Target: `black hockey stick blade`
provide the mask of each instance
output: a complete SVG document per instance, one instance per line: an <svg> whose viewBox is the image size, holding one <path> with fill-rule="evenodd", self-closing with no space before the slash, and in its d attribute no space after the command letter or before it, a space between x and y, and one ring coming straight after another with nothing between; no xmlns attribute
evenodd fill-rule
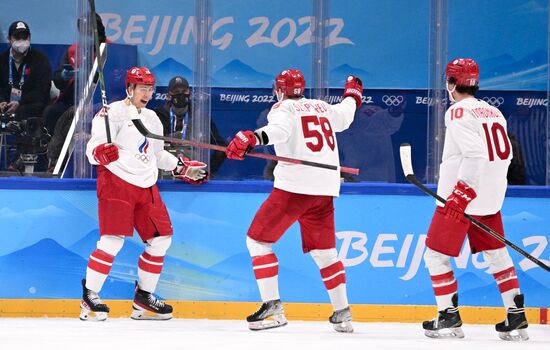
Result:
<svg viewBox="0 0 550 350"><path fill-rule="evenodd" d="M424 192L437 200L443 204L446 204L446 200L425 186L415 177L412 166L411 151L411 145L407 143L403 143L400 147L400 154L402 167L407 181L416 186ZM537 265L550 273L550 267L545 264L541 261L534 257L500 235L495 231L486 225L480 222L468 214L464 214L465 217L476 226L499 241L507 245Z"/></svg>
<svg viewBox="0 0 550 350"><path fill-rule="evenodd" d="M176 139L152 133L148 130L140 119L132 119L132 121L140 133L145 136L154 139L158 139L173 144L185 145L215 150L225 152L227 147L205 143L202 143L190 140L186 140ZM340 167L333 165L314 162L310 161L300 160L292 158L282 157L263 153L249 152L247 156L271 160L287 162L296 164L300 164L315 167L333 170L339 170L342 172L357 175L359 174L359 169L340 166Z"/></svg>

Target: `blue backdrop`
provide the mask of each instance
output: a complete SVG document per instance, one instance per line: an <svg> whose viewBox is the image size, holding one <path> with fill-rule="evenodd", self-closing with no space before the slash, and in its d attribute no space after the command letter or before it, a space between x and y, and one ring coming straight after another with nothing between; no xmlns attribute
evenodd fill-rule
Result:
<svg viewBox="0 0 550 350"><path fill-rule="evenodd" d="M429 24L434 14L430 12L430 1L373 0L369 1L349 0L344 3L333 0L329 2L329 18L325 24L326 30L325 40L329 50L328 65L330 87L339 87L349 72L362 76L367 88L422 89L427 87L430 42ZM298 1L289 6L287 2L274 2L270 0L231 2L219 0L212 0L212 32L211 69L213 86L236 87L269 87L275 74L288 67L300 68L310 78L313 36L316 32L316 24L312 22L312 1ZM495 90L546 90L548 69L548 2L544 0L467 0L458 2L449 1L448 22L449 58L467 56L477 59L481 68L481 86ZM107 36L116 44L137 45L140 65L151 67L158 77L160 85L166 85L174 71L189 77L194 63L194 47L196 36L195 2L191 0L131 0L111 1L97 0L96 6L105 23ZM50 44L70 44L76 39L76 2L72 0L58 0L51 2L36 0L8 0L0 2L0 29L4 34L0 40L6 40L8 24L19 19L27 21L31 30L33 43ZM45 20L55 18L54 22Z"/></svg>

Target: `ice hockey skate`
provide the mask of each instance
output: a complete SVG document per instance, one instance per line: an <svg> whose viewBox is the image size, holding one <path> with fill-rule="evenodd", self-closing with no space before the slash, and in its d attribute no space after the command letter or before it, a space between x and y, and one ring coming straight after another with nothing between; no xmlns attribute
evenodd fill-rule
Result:
<svg viewBox="0 0 550 350"><path fill-rule="evenodd" d="M349 306L343 309L334 311L332 315L329 317L329 321L337 332L349 333L353 333L353 327L351 322L352 318L351 312Z"/></svg>
<svg viewBox="0 0 550 350"><path fill-rule="evenodd" d="M284 309L281 301L278 299L265 302L261 305L258 311L247 317L247 321L249 322L249 329L254 331L267 329L285 326L288 322L284 315Z"/></svg>
<svg viewBox="0 0 550 350"><path fill-rule="evenodd" d="M508 308L505 320L495 325L496 331L498 332L501 339L509 341L524 341L530 339L525 329L529 326L525 315L524 302L524 297L522 293L514 297L515 308Z"/></svg>
<svg viewBox="0 0 550 350"><path fill-rule="evenodd" d="M458 309L458 295L454 294L452 298L453 307L438 312L438 316L432 320L424 321L422 325L425 331L425 336L432 338L464 338L464 334L461 328L462 323Z"/></svg>
<svg viewBox="0 0 550 350"><path fill-rule="evenodd" d="M80 319L84 321L105 321L107 317L110 310L108 306L102 302L98 294L86 288L86 279L83 279L82 282L83 292L83 296L80 305L81 311L80 315Z"/></svg>
<svg viewBox="0 0 550 350"><path fill-rule="evenodd" d="M136 281L136 290L133 305L133 311L130 317L135 320L168 320L173 317L172 313L173 307L158 299L151 293L140 289Z"/></svg>

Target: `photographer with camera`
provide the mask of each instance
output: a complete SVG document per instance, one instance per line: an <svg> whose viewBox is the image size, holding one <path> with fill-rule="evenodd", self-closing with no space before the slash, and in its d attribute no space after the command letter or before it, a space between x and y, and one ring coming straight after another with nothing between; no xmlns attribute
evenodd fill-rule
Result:
<svg viewBox="0 0 550 350"><path fill-rule="evenodd" d="M26 153L39 153L43 147L35 144L43 135L41 115L50 98L51 76L51 66L45 55L31 47L31 34L28 25L22 21L16 21L9 26L8 37L10 48L0 55L0 110L2 122L2 132L23 136L16 139L16 147L15 154L10 155L12 163L18 160L18 164L11 164L9 169L22 171L25 164L21 164L19 154Z"/></svg>
<svg viewBox="0 0 550 350"><path fill-rule="evenodd" d="M192 128L193 121L192 108L192 96L189 83L183 76L175 76L169 81L168 90L166 96L166 103L162 106L154 110L163 124L163 134L170 137L189 140ZM226 157L224 152L216 151L212 151L210 162L210 175L212 176L219 170ZM210 143L221 146L227 146L226 142L219 132L214 122L211 117L210 122ZM181 147L176 147L167 144L167 150L173 154L185 153L185 149Z"/></svg>

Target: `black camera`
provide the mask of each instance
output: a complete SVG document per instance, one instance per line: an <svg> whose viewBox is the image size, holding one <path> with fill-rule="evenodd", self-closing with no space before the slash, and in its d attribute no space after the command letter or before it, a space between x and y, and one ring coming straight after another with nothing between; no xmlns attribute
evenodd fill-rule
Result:
<svg viewBox="0 0 550 350"><path fill-rule="evenodd" d="M20 124L20 122L16 120L16 115L13 113L0 113L0 133L13 134L18 134L22 132Z"/></svg>
<svg viewBox="0 0 550 350"><path fill-rule="evenodd" d="M8 134L16 136L15 144L20 153L26 153L35 154L44 153L51 138L43 122L41 117L32 117L25 120L17 120L16 115L12 113L0 113L0 133Z"/></svg>

